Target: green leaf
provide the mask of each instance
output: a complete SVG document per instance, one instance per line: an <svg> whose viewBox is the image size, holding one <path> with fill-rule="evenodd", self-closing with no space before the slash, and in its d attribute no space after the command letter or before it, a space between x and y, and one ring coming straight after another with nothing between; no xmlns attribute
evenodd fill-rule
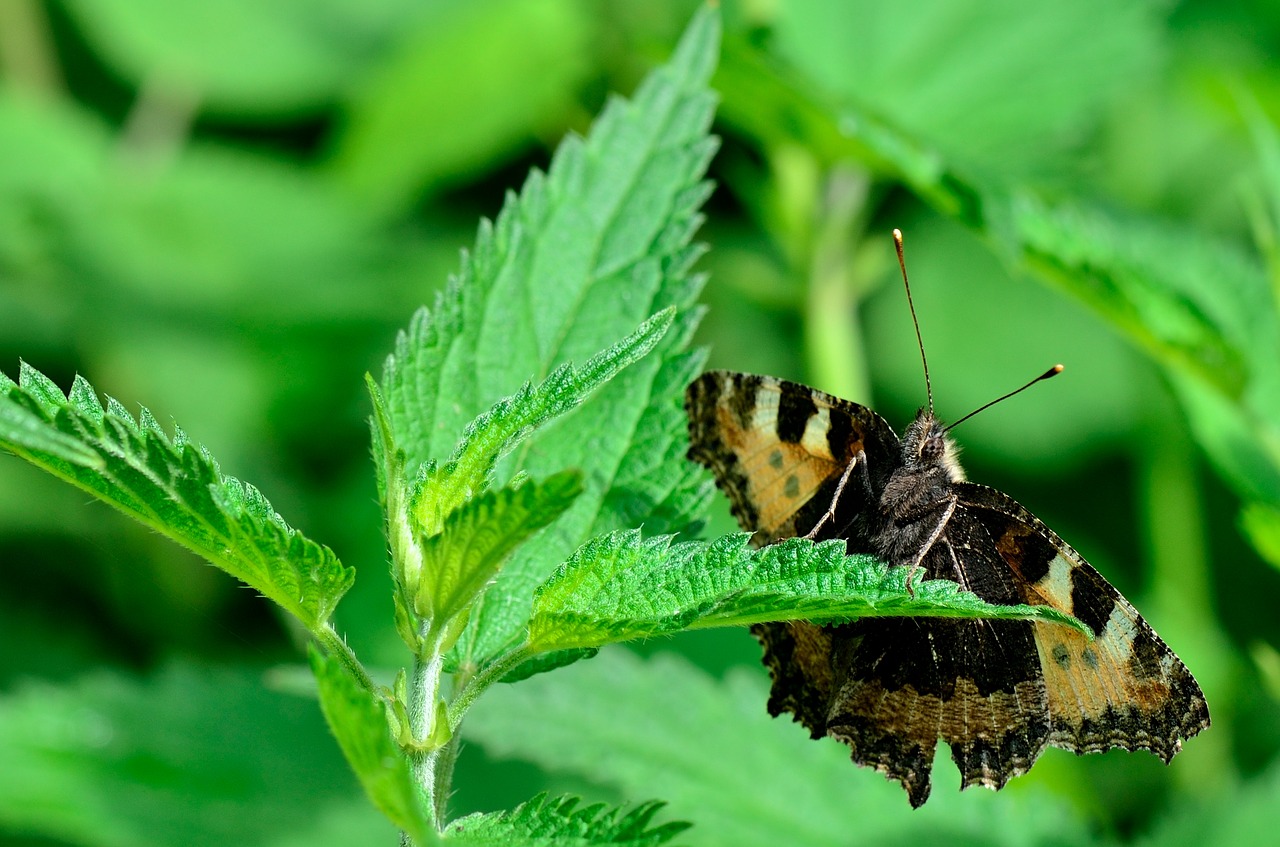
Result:
<svg viewBox="0 0 1280 847"><path fill-rule="evenodd" d="M788 620L834 623L870 616L926 616L964 618L1012 618L1050 621L1089 630L1070 616L1046 606L1001 606L988 604L950 580L932 580L915 585L913 597L906 589L906 568L890 568L870 557L846 555L844 541L813 542L795 537L763 548L750 547L750 534L740 533L709 542L672 543L670 536L642 540L639 531L616 532L589 542L536 592L529 634L529 647L540 651L591 647L694 629Z"/></svg>
<svg viewBox="0 0 1280 847"><path fill-rule="evenodd" d="M1168 225L1123 218L1083 206L1063 204L1054 207L1023 196L1013 206L1015 225L1031 260L1053 274L1069 290L1156 353L1157 360L1192 373L1228 397L1241 398L1251 377L1276 383L1280 359L1264 367L1265 356L1280 353L1280 333L1266 276L1252 261L1226 247ZM1269 400L1271 408L1280 410L1280 401Z"/></svg>
<svg viewBox="0 0 1280 847"><path fill-rule="evenodd" d="M620 648L611 648L592 661L515 685L494 687L470 711L462 729L465 739L481 745L490 756L530 761L551 772L582 777L629 796L663 796L672 815L695 824L689 841L708 847L763 847L850 844L935 844L1023 847L1028 844L1083 845L1094 843L1087 829L1063 801L1036 789L1036 770L1001 792L955 790L959 777L943 752L936 762L934 795L924 807L910 811L900 788L872 770L853 766L845 746L829 739L815 741L791 721L767 715L768 679L763 669L735 668L719 681L674 654L659 654L647 662ZM538 721L538 732L527 731L530 720Z"/></svg>
<svg viewBox="0 0 1280 847"><path fill-rule="evenodd" d="M912 0L889 9L868 0L801 0L779 5L775 32L777 51L828 92L843 97L946 153L947 160L1001 179L1061 164L1069 141L1121 91L1120 81L1143 73L1159 56L1159 18L1150 6L1093 0L1042 7L1009 0Z"/></svg>
<svg viewBox="0 0 1280 847"><path fill-rule="evenodd" d="M213 847L231 844L272 845L306 834L308 847L348 847L352 844L394 844L395 829L359 795L358 786L330 737L313 699L273 692L264 686L260 671L174 662L143 678L102 670L63 684L29 680L13 685L0 700L0 830L7 838L90 847ZM341 818L341 829L320 825Z"/></svg>
<svg viewBox="0 0 1280 847"><path fill-rule="evenodd" d="M594 356L580 368L565 363L535 388L527 382L517 394L503 399L468 425L450 460L441 467L427 464L407 492L405 480L405 453L398 445L381 389L369 381L373 407L374 455L380 491L384 492L392 559L397 565L396 620L401 639L416 652L419 627L411 620L415 615L432 618L443 614L445 621L468 607L491 576L497 573L501 558L478 564L485 572L463 586L455 584L460 575L444 575L449 584L423 583L423 576L431 577L433 568L448 567L452 542L440 535L452 532L446 521L488 487L497 460L538 429L584 402L596 388L648 353L669 329L675 309L669 307L646 321L629 336ZM546 522L558 517L582 491L575 482L573 495ZM501 555L503 559L532 532L513 538ZM424 561L423 536L434 546L434 561ZM416 607L413 612L402 602L404 597ZM553 499L569 497L566 489ZM467 525L455 521L455 529Z"/></svg>
<svg viewBox="0 0 1280 847"><path fill-rule="evenodd" d="M335 178L365 202L380 207L401 205L421 189L464 178L529 142L540 129L563 123L565 113L575 105L574 94L589 68L589 26L584 5L531 0L500 0L496 2L428 4L394 50L356 87L345 111L331 164Z"/></svg>
<svg viewBox="0 0 1280 847"><path fill-rule="evenodd" d="M280 120L281 115L323 105L352 77L358 75L380 44L390 40L413 6L402 0L355 1L347 0L259 3L252 0L227 0L212 4L175 4L159 0L74 0L65 6L80 33L119 74L137 85L154 84L157 79L215 111L264 115Z"/></svg>
<svg viewBox="0 0 1280 847"><path fill-rule="evenodd" d="M1253 503L1246 506L1241 513L1241 528L1257 552L1274 567L1280 570L1280 509L1260 503Z"/></svg>
<svg viewBox="0 0 1280 847"><path fill-rule="evenodd" d="M150 381L170 379L178 388L221 378L209 343L219 340L253 360L245 341L278 346L283 328L303 327L310 333L328 321L354 328L400 319L419 300L397 281L454 263L457 248L392 237L369 226L368 214L332 186L279 158L225 145L193 144L161 166L163 179L137 179L138 162L121 145L118 128L64 99L47 103L0 90L0 261L17 285L0 292L0 330L28 347L79 338L86 355L128 357ZM171 362L174 348L199 347L189 357L213 373L195 376ZM272 369L256 360L252 374L274 386ZM244 413L206 400L210 417ZM182 325L190 315L219 313L195 328ZM464 236L461 228L436 234L445 243ZM193 406L205 396L189 386ZM368 297L369 285L385 291L384 296Z"/></svg>
<svg viewBox="0 0 1280 847"><path fill-rule="evenodd" d="M312 541L287 525L256 488L222 473L208 452L190 442L180 428L171 439L145 407L137 421L117 402L109 397L105 409L88 382L78 377L67 397L46 377L22 363L19 385L7 379L0 383L0 407L17 407L39 416L48 435L74 439L97 458L91 463L80 463L48 451L0 438L0 446L82 489L210 561L283 607L315 634L327 633L327 622L336 604L354 581L354 569L343 567L331 550Z"/></svg>
<svg viewBox="0 0 1280 847"><path fill-rule="evenodd" d="M690 826L684 823L674 822L650 828L651 821L664 804L653 801L641 804L628 811L621 808L610 809L602 803L578 807L579 799L572 797L550 798L540 795L509 811L470 815L451 823L446 833L446 843L458 845L512 847L588 847L594 845L626 845L630 847L654 847L668 842Z"/></svg>
<svg viewBox="0 0 1280 847"><path fill-rule="evenodd" d="M1011 263L1022 263L1094 310L1144 348L1169 375L1199 441L1221 473L1243 497L1280 505L1280 325L1273 291L1261 266L1229 245L1175 225L1129 218L1078 202L1047 203L1026 191L1006 193L992 180L975 180L922 137L894 128L871 111L851 111L854 134L842 150L902 179L940 210L976 229Z"/></svg>
<svg viewBox="0 0 1280 847"><path fill-rule="evenodd" d="M100 469L104 463L100 457L73 438L49 427L46 420L36 412L16 402L0 402L0 443L14 445L28 450L41 452L66 462ZM8 394L15 386L8 377L0 372L0 393Z"/></svg>
<svg viewBox="0 0 1280 847"><path fill-rule="evenodd" d="M1266 275L1256 263L1221 243L1172 226L1126 219L1086 207L1063 204L1054 207L1022 197L1013 205L1013 221L1027 258L1037 270L1086 303L1145 347L1166 371L1197 438L1221 473L1245 497L1280 505L1280 320Z"/></svg>
<svg viewBox="0 0 1280 847"><path fill-rule="evenodd" d="M1275 508L1280 506L1280 419L1269 420L1249 412L1214 388L1186 374L1175 372L1170 375L1170 384L1182 405L1195 438L1221 476L1245 500L1265 502Z"/></svg>
<svg viewBox="0 0 1280 847"><path fill-rule="evenodd" d="M535 654L516 665L513 669L502 675L498 681L508 684L518 682L536 675L568 666L580 660L592 658L599 652L598 648L573 648Z"/></svg>
<svg viewBox="0 0 1280 847"><path fill-rule="evenodd" d="M319 687L320 703L327 722L348 761L373 804L403 831L411 834L421 844L430 843L429 825L407 759L391 736L384 704L352 675L337 657L325 657L312 646L310 650L311 667Z"/></svg>
<svg viewBox="0 0 1280 847"><path fill-rule="evenodd" d="M647 355L671 327L675 309L669 307L649 318L627 337L595 355L580 367L564 363L536 387L528 382L516 393L499 401L469 424L448 462L441 469L429 471L412 503L416 519L426 531L433 532L449 514L488 485L490 475L497 461L539 429L580 405L595 391L625 368Z"/></svg>
<svg viewBox="0 0 1280 847"><path fill-rule="evenodd" d="M825 0L786 5L779 22L779 48L847 101L840 107L773 79L759 107L756 81L770 78L743 50L736 50L725 112L775 144L813 139L829 161L852 157L884 176L902 179L936 208L976 229L1011 264L1023 263L1118 326L1167 371L1199 441L1221 473L1243 498L1280 505L1280 333L1275 286L1256 263L1227 244L1175 225L1132 219L1078 202L1047 203L1024 190L1006 191L1011 159L980 152L989 139L999 145L1011 139L1035 152L1013 115L1031 103L1026 94L1040 90L1036 119L1045 130L1074 110L1080 118L1103 103L1114 81L1093 76L1102 67L1109 76L1117 65L1089 53L1115 51L1119 61L1147 61L1152 43L1150 9L1093 3L1056 9L1048 17L1021 7L979 16L966 4L950 5L924 28L875 27L907 12L831 17ZM1276 140L1257 112L1249 116L1269 180L1274 181ZM1035 35L1004 51L988 47L1024 28ZM1097 83L1063 95L1062 82L1079 78ZM1101 40L1070 34L1099 27L1107 33ZM1064 68L1083 60L1089 67L1084 77ZM954 39L952 16L957 16L967 36ZM1077 99L1093 86L1094 105ZM1000 172L972 164L997 160ZM969 56L940 61L951 49ZM831 132L833 125L847 130L844 139ZM1125 43L1142 48L1127 56ZM994 113L1014 107L1003 119ZM853 36L840 27L857 26ZM966 113L958 122L952 110Z"/></svg>
<svg viewBox="0 0 1280 847"><path fill-rule="evenodd" d="M559 146L548 173L532 172L519 195L510 195L495 224L482 223L473 252L430 311L418 313L388 362L382 384L388 417L410 473L434 460L438 465L453 451L456 435L499 399L516 394L531 375L536 383L565 362L585 360L654 314L673 306L672 328L646 358L634 363L557 426L542 430L500 464L494 475L499 484L519 470L540 479L570 467L582 471L585 492L556 525L517 550L480 602L460 649L476 665L519 637L528 619L533 590L588 537L643 522L653 531L677 531L699 518L711 493L704 473L682 460L686 426L679 398L684 386L701 368L701 356L684 350L698 316L695 300L701 283L689 270L699 252L689 242L700 221L698 209L710 190L701 178L716 145L707 134L715 98L707 86L720 38L718 15L705 7L697 13L673 59L643 82L632 102L612 100L585 139L568 138Z"/></svg>
<svg viewBox="0 0 1280 847"><path fill-rule="evenodd" d="M556 520L574 501L581 492L580 478L576 472L563 472L540 483L528 482L516 489L508 488L480 495L449 516L440 533L427 539L422 548L422 573L419 582L417 612L423 618L444 622L465 611L494 576L510 553L536 532Z"/></svg>

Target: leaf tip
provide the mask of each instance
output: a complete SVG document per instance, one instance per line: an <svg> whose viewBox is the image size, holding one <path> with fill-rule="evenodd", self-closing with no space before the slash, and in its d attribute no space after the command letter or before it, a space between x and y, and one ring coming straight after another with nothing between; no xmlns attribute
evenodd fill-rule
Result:
<svg viewBox="0 0 1280 847"><path fill-rule="evenodd" d="M680 71L694 81L704 82L710 79L718 60L721 31L721 14L718 0L707 0L695 13L681 38L671 61L671 67Z"/></svg>

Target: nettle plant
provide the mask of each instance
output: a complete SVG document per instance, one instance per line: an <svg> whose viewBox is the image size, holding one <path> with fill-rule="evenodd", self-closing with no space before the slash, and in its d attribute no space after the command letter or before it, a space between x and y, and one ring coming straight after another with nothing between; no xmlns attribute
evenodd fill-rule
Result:
<svg viewBox="0 0 1280 847"><path fill-rule="evenodd" d="M310 662L326 721L370 799L403 833L403 843L664 843L686 825L652 825L658 802L621 809L577 805L573 798L536 797L515 810L450 819L447 805L461 724L471 706L496 682L512 683L592 655L606 644L695 629L795 619L834 623L869 615L927 615L1074 620L1045 607L990 607L946 580L906 586L904 570L844 554L842 543L793 539L759 550L741 533L710 541L674 540L672 534L698 527L713 491L705 473L688 461L682 391L701 370L704 354L687 346L698 317L695 233L710 186L702 177L717 144L708 134L715 99L707 84L718 52L719 18L706 8L693 21L671 62L651 75L630 102L612 101L586 139L566 138L546 174L535 171L494 222L481 222L474 249L432 307L422 309L399 338L379 380L370 377L373 446L394 584L394 626L409 651L391 687L378 684L331 623L334 610L356 576L331 550L290 527L256 488L224 473L211 455L176 428L171 435L145 407L137 417L78 377L67 394L26 363L16 383L0 374L0 446L98 498L198 554L279 605L311 633Z"/></svg>

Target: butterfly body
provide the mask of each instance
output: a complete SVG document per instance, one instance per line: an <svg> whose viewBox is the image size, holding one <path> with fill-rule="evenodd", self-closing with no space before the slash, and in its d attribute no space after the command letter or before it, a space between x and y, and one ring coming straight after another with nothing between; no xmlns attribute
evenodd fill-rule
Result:
<svg viewBox="0 0 1280 847"><path fill-rule="evenodd" d="M690 457L710 468L742 525L762 544L795 535L845 539L848 550L921 571L927 579L949 579L995 604L1047 604L1078 617L1095 632L1093 641L1071 628L1040 622L922 618L870 618L839 626L820 627L802 621L754 626L773 680L768 710L775 716L788 711L817 738L830 735L850 745L853 759L903 783L913 807L927 800L936 741L947 740L965 786L999 787L1028 769L1049 744L1082 753L1117 747L1150 750L1168 762L1186 739L1208 726L1207 704L1190 673L1126 600L1052 531L1004 493L966 481L945 428L929 411L922 411L900 438L876 412L799 384L773 378L713 370L691 383L686 395L691 440Z"/></svg>

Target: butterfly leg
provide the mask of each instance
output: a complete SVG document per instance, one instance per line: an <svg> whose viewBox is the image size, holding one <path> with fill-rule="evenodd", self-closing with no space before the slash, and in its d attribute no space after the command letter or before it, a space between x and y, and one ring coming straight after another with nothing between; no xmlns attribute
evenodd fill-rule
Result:
<svg viewBox="0 0 1280 847"><path fill-rule="evenodd" d="M810 540L815 540L819 531L830 521L835 519L837 506L847 483L855 467L860 467L860 477L864 492L869 502L875 502L864 450L860 449L847 465L840 478L828 508L810 531L801 537Z"/></svg>
<svg viewBox="0 0 1280 847"><path fill-rule="evenodd" d="M909 595L914 597L914 589L912 585L912 580L921 565L924 558L942 534L955 510L959 499L954 493L928 507L932 509L942 504L943 510L940 517L908 568L906 582ZM964 573L959 573L960 583L964 588L968 588L964 581Z"/></svg>

